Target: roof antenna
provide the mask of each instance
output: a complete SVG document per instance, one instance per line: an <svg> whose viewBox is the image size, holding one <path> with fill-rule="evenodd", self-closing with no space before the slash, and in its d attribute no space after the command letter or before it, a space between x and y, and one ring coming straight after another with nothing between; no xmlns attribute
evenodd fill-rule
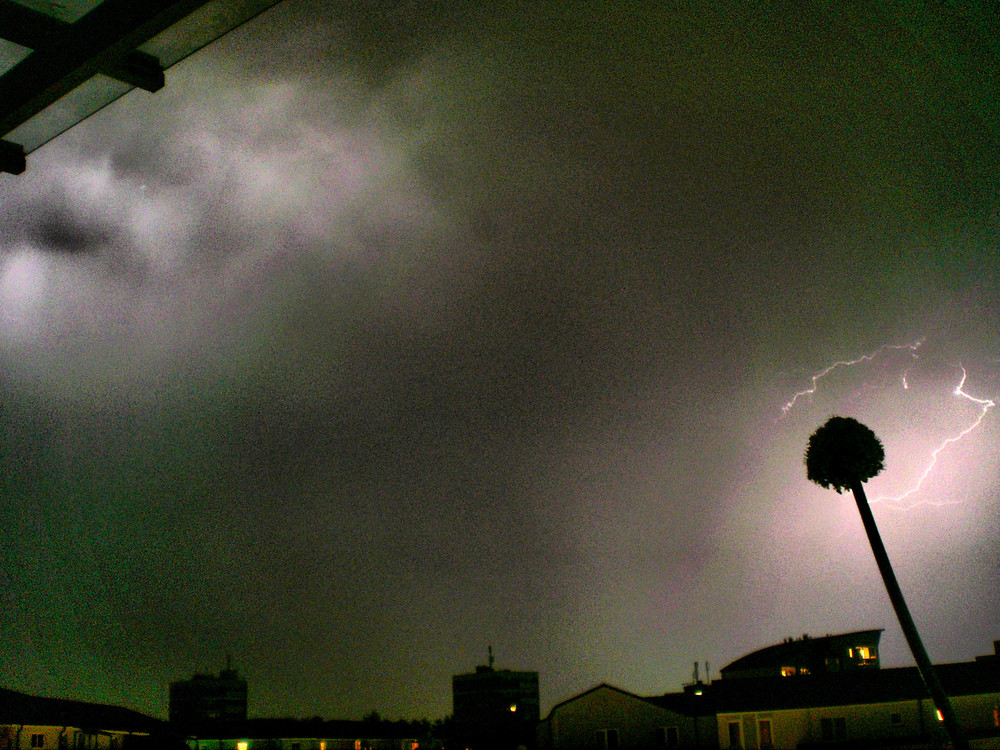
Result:
<svg viewBox="0 0 1000 750"><path fill-rule="evenodd" d="M492 645L488 645L488 666L492 670L494 662L494 658L492 650Z"/></svg>

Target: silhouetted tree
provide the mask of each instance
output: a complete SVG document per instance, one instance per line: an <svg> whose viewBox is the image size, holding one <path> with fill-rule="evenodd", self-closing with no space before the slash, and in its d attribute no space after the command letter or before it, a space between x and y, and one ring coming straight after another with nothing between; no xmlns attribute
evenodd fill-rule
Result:
<svg viewBox="0 0 1000 750"><path fill-rule="evenodd" d="M849 488L854 496L874 555L890 599L918 668L919 673L943 719L944 727L955 748L964 750L968 747L960 726L920 638L904 599L876 525L863 488L862 484L882 471L885 457L883 446L872 430L855 419L833 416L809 438L805 459L808 479L825 488L833 487L839 494Z"/></svg>

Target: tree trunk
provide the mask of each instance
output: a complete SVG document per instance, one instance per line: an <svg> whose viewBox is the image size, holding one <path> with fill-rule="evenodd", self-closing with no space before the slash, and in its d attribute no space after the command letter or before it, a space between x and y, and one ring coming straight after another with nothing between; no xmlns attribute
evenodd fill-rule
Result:
<svg viewBox="0 0 1000 750"><path fill-rule="evenodd" d="M854 481L851 487L876 561L890 599L910 649L914 657L921 677L943 719L944 728L955 750L969 750L960 725L919 636L895 576L872 514L861 481Z"/></svg>

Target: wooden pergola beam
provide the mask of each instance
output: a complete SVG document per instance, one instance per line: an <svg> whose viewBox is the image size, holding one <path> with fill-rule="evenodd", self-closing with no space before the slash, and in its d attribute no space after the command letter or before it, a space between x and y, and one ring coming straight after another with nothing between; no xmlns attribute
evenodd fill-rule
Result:
<svg viewBox="0 0 1000 750"><path fill-rule="evenodd" d="M31 27L30 18L23 14L6 19L7 6L18 5L4 0L0 35L12 34L39 35L44 48L35 50L0 78L0 136L8 133L96 74L107 71L129 77L133 80L155 85L152 66L161 67L151 56L139 56L135 48L205 4L208 0L106 0L73 24L62 24L58 31L54 25ZM47 41L58 38L58 43Z"/></svg>
<svg viewBox="0 0 1000 750"><path fill-rule="evenodd" d="M0 0L0 37L37 52L58 54L64 39L74 25L8 0ZM107 67L98 71L115 79L150 92L158 91L164 84L163 68L154 56L132 49L119 59L111 61Z"/></svg>

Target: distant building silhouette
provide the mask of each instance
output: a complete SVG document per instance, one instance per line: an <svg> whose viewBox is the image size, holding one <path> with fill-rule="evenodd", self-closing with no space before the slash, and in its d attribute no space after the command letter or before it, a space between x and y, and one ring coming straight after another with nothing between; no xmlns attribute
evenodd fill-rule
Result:
<svg viewBox="0 0 1000 750"><path fill-rule="evenodd" d="M788 639L784 642L755 651L732 662L720 670L721 678L726 679L809 675L879 669L878 649L882 628L814 638L805 635L798 639Z"/></svg>
<svg viewBox="0 0 1000 750"><path fill-rule="evenodd" d="M458 747L473 750L514 750L519 747L534 747L536 729L540 716L539 683L538 673L534 671L517 671L494 668L492 651L490 647L487 665L477 666L474 672L452 676L453 702L453 738Z"/></svg>
<svg viewBox="0 0 1000 750"><path fill-rule="evenodd" d="M169 691L169 722L181 727L195 727L210 724L245 721L247 717L247 683L231 665L227 658L227 667L217 676L209 674L196 674L190 679L171 683Z"/></svg>

